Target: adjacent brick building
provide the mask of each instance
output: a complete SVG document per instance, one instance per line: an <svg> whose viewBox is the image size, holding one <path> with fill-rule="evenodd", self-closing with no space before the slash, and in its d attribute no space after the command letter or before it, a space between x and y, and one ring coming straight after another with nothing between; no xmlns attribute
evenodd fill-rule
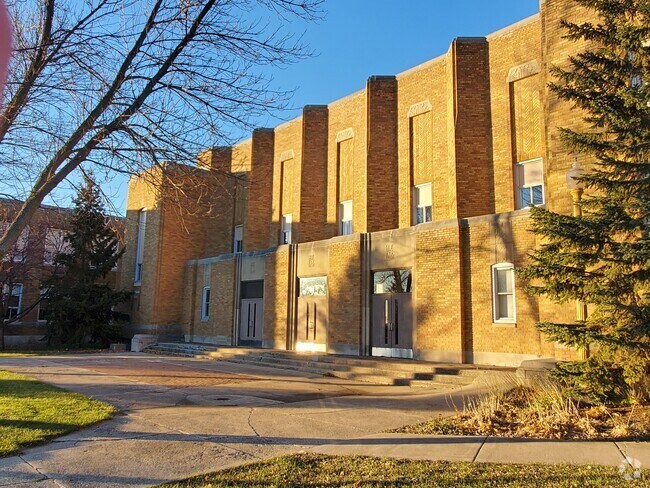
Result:
<svg viewBox="0 0 650 488"><path fill-rule="evenodd" d="M438 361L517 365L523 360L544 357L569 357L576 353L547 341L534 327L538 320L572 318L573 306L558 307L527 295L514 272L538 243L530 228L528 205L546 205L555 211L570 211L570 198L564 177L573 159L558 138L558 127L580 126L580 115L548 90L551 65L562 64L581 47L562 38L561 19L584 20L587 14L570 0L542 0L539 14L486 37L454 39L446 54L394 76L370 76L362 90L327 105L305 106L302 116L273 129L255 129L251 138L232 148L211 148L201 154L196 168L176 166L166 175L156 169L132 180L128 197L127 244L122 285L135 291L131 312L135 326L142 331L182 334L187 341L328 352L335 354L397 356ZM185 180L202 183L186 193L176 191Z"/></svg>
<svg viewBox="0 0 650 488"><path fill-rule="evenodd" d="M69 229L72 210L60 207L42 205L20 236L12 250L0 261L0 296L4 310L4 347L9 348L36 348L45 346L43 339L47 332L47 322L46 303L41 300L41 292L45 281L59 270L55 264L55 255L67 249L65 235ZM4 230L14 219L15 214L23 202L16 200L0 199L0 230ZM113 288L121 281L119 276L121 268L119 261L118 266L109 272L105 280ZM116 232L123 234L123 220L118 217L109 217Z"/></svg>

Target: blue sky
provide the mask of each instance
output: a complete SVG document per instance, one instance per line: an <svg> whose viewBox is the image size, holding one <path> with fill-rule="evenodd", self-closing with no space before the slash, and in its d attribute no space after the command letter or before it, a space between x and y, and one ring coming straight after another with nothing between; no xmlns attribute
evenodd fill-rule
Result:
<svg viewBox="0 0 650 488"><path fill-rule="evenodd" d="M274 73L275 87L296 90L291 103L296 111L279 114L282 119L288 119L298 115L304 104L326 104L362 88L368 76L396 74L446 52L454 37L484 36L538 12L540 0L326 0L323 6L325 11L323 20L316 24L297 24L289 27L296 32L304 32L304 40L317 55ZM115 210L125 212L127 178L119 177L112 182L107 192L112 196ZM275 126L283 120L264 119L259 121L259 126Z"/></svg>

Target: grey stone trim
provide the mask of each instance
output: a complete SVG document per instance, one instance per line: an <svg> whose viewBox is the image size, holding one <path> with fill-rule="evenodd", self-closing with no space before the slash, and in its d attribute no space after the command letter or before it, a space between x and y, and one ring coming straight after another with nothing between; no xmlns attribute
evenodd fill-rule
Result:
<svg viewBox="0 0 650 488"><path fill-rule="evenodd" d="M359 345L344 344L340 343L336 343L328 345L328 354L348 355L353 356L359 356Z"/></svg>
<svg viewBox="0 0 650 488"><path fill-rule="evenodd" d="M434 362L458 364L462 364L462 353L460 350L456 351L434 350L423 349L419 349L416 353L415 357L420 360Z"/></svg>
<svg viewBox="0 0 650 488"><path fill-rule="evenodd" d="M280 155L280 161L283 162L294 158L295 154L293 149L283 151Z"/></svg>
<svg viewBox="0 0 650 488"><path fill-rule="evenodd" d="M510 83L523 79L536 74L540 73L541 69L540 64L536 58L526 63L510 68L507 78L507 82Z"/></svg>
<svg viewBox="0 0 650 488"><path fill-rule="evenodd" d="M410 106L407 114L409 118L428 112L432 110L432 106L429 99L427 99L420 102L414 104Z"/></svg>
<svg viewBox="0 0 650 488"><path fill-rule="evenodd" d="M350 139L354 137L354 132L353 128L348 128L337 132L336 139L336 143L337 143Z"/></svg>

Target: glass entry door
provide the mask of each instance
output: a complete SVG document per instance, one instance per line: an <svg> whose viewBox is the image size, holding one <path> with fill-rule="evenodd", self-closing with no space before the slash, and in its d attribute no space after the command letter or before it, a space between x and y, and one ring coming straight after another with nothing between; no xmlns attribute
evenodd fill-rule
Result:
<svg viewBox="0 0 650 488"><path fill-rule="evenodd" d="M372 330L371 334L372 356L413 358L413 320L411 286L411 271L404 268L373 273L374 287L372 301Z"/></svg>

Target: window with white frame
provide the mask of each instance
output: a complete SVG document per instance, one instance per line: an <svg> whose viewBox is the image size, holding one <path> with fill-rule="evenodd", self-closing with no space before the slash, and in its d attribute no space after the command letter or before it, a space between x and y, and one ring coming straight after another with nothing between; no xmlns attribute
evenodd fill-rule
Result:
<svg viewBox="0 0 650 488"><path fill-rule="evenodd" d="M210 286L203 287L202 300L202 320L205 321L209 319L210 312L210 308L211 290Z"/></svg>
<svg viewBox="0 0 650 488"><path fill-rule="evenodd" d="M432 186L430 182L425 184L418 185L413 188L413 224L415 225L432 221Z"/></svg>
<svg viewBox="0 0 650 488"><path fill-rule="evenodd" d="M500 263L492 266L492 281L493 303L493 321L496 323L516 323L515 283L515 275L513 263Z"/></svg>
<svg viewBox="0 0 650 488"><path fill-rule="evenodd" d="M282 216L281 229L281 244L292 244L292 214L286 214Z"/></svg>
<svg viewBox="0 0 650 488"><path fill-rule="evenodd" d="M4 285L3 290L6 309L5 310L5 320L9 320L13 319L19 315L21 311L22 304L23 284L15 283L10 285Z"/></svg>
<svg viewBox="0 0 650 488"><path fill-rule="evenodd" d="M140 283L142 278L143 266L145 231L146 233L146 209L139 210L138 221L137 241L136 248L136 254L135 275L134 279L135 283Z"/></svg>
<svg viewBox="0 0 650 488"><path fill-rule="evenodd" d="M349 235L353 233L353 204L352 200L348 200L340 203L339 206L339 231L340 235Z"/></svg>
<svg viewBox="0 0 650 488"><path fill-rule="evenodd" d="M516 177L518 190L517 199L517 208L521 209L533 205L540 205L544 203L543 166L543 161L540 157L529 161L521 162L516 164Z"/></svg>
<svg viewBox="0 0 650 488"><path fill-rule="evenodd" d="M238 225L234 227L233 250L234 253L239 253L243 251L243 225Z"/></svg>
<svg viewBox="0 0 650 488"><path fill-rule="evenodd" d="M70 245L65 236L66 234L64 230L51 228L53 229L47 229L45 237L43 263L49 265L53 265L58 254L70 251Z"/></svg>

